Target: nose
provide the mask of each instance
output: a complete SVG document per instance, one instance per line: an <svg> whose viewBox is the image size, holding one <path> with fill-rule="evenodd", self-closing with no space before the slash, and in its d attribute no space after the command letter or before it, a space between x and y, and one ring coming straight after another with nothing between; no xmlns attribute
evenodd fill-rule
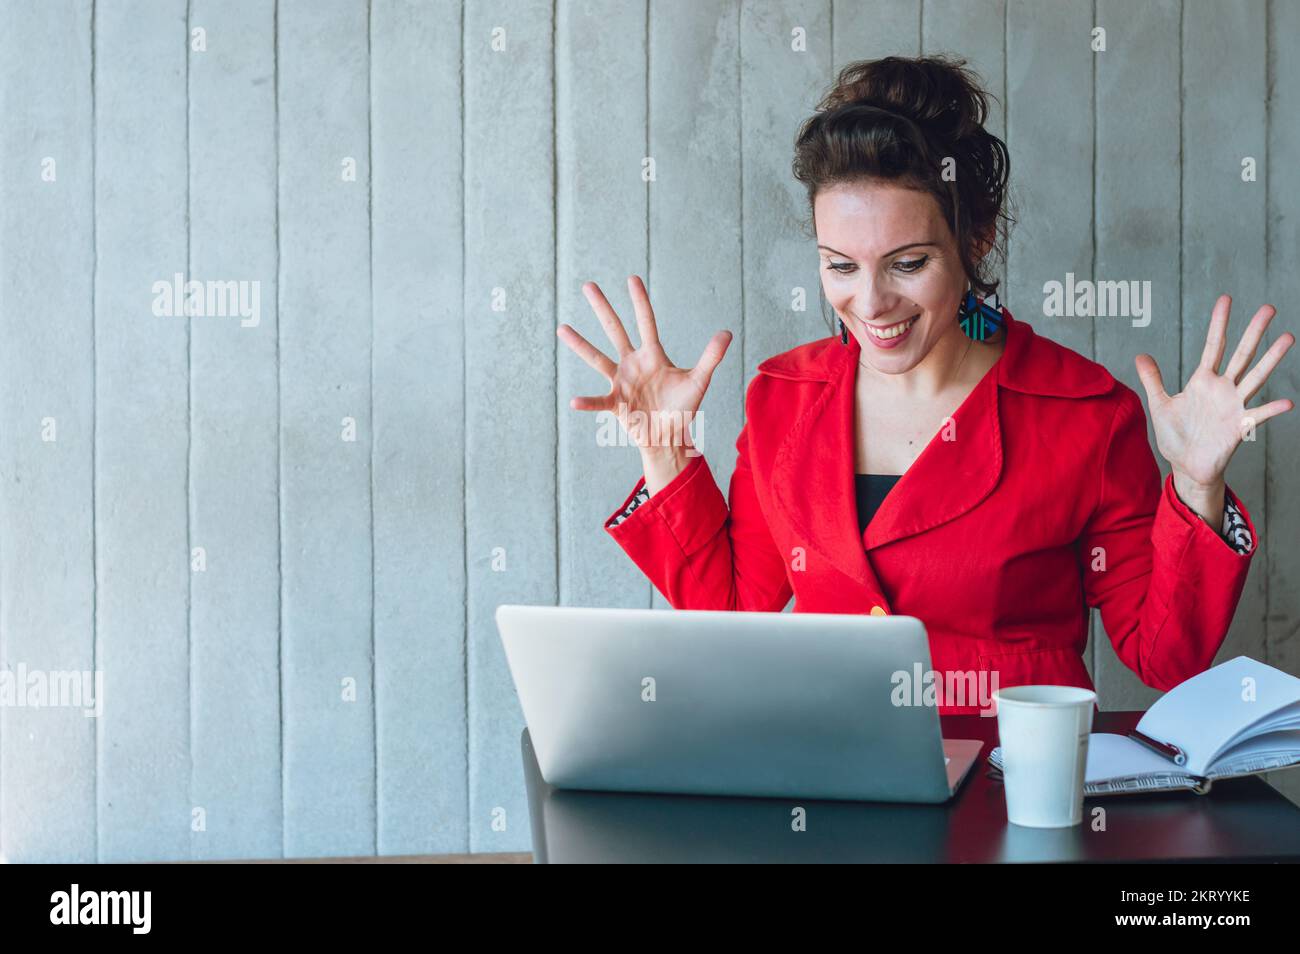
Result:
<svg viewBox="0 0 1300 954"><path fill-rule="evenodd" d="M901 299L897 294L869 276L864 274L859 285L855 290L852 300L853 312L860 320L870 323L882 324L898 307Z"/></svg>

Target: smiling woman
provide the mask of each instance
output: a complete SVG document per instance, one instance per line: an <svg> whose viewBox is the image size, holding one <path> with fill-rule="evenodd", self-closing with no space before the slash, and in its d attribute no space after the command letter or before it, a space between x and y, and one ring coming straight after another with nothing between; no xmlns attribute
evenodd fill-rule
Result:
<svg viewBox="0 0 1300 954"><path fill-rule="evenodd" d="M795 612L916 615L926 624L935 672L993 675L1003 687L1039 682L1093 688L1082 658L1088 634L1088 607L1096 607L1119 658L1148 685L1165 690L1210 666L1231 622L1259 538L1249 514L1223 480L1227 463L1248 430L1293 406L1288 398L1246 408L1295 339L1284 333L1250 369L1274 309L1261 307L1222 372L1229 302L1223 295L1214 309L1201 362L1180 394L1167 394L1152 358L1137 358L1160 450L1171 466L1163 482L1148 439L1141 399L1100 364L1034 332L1030 325L981 300L997 288L987 262L1005 246L1009 163L1005 145L983 128L987 98L960 60L891 58L850 64L797 136L793 173L806 187L821 263L821 287L838 318L839 333L763 360L749 388L728 499L724 499L706 461L688 444L638 440L645 474L604 528L676 608L779 611L795 596ZM659 343L653 311L641 281L629 279L642 345L634 349L620 320L593 282L583 287L619 357L617 364L564 324L559 336L613 385L607 395L572 399L575 410L617 410L621 422L638 413L694 413L731 338L717 333L693 369L674 367ZM969 711L954 700L942 699L941 713Z"/></svg>

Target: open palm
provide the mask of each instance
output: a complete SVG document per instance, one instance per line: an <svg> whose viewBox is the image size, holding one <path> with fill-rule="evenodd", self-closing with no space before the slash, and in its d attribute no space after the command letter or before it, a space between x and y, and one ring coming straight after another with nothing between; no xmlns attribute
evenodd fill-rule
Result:
<svg viewBox="0 0 1300 954"><path fill-rule="evenodd" d="M557 327L557 334L565 344L612 384L606 395L572 397L569 406L576 410L613 411L630 439L641 449L672 442L690 446L689 423L698 411L714 371L722 359L732 338L730 331L719 331L708 343L695 367L687 369L677 367L670 361L660 344L654 314L644 285L636 275L628 280L642 346L633 348L623 324L596 283L584 283L583 291L620 358L617 364L566 323Z"/></svg>
<svg viewBox="0 0 1300 954"><path fill-rule="evenodd" d="M1172 396L1165 391L1158 367L1151 355L1139 355L1135 361L1137 372L1147 394L1148 404L1159 451L1169 463L1173 472L1196 486L1209 487L1222 481L1230 458L1247 434L1266 420L1291 409L1295 403L1289 398L1280 398L1250 409L1246 405L1262 387L1296 338L1289 332L1279 337L1254 367L1247 371L1265 331L1277 311L1270 305L1262 306L1253 317L1222 374L1218 370L1225 350L1231 298L1222 294L1214 307L1201 360L1182 391Z"/></svg>

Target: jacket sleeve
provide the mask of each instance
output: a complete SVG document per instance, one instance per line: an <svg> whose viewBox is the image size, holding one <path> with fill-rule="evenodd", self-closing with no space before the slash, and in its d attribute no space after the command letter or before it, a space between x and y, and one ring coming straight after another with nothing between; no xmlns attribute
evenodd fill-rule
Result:
<svg viewBox="0 0 1300 954"><path fill-rule="evenodd" d="M703 455L692 457L682 471L657 494L647 497L643 475L621 507L604 522L605 529L675 609L781 611L793 594L784 561L775 544L758 501L748 457L748 423L736 442L737 462L730 482L729 503L722 495Z"/></svg>
<svg viewBox="0 0 1300 954"><path fill-rule="evenodd" d="M1162 479L1147 436L1146 416L1140 399L1132 389L1121 386L1121 398L1111 425L1101 476L1098 503L1081 537L1085 593L1088 605L1099 609L1103 626L1120 659L1147 685L1165 691L1210 667L1227 633L1245 583L1259 537L1247 510L1230 488L1226 492L1225 536L1214 530L1176 495L1172 475Z"/></svg>

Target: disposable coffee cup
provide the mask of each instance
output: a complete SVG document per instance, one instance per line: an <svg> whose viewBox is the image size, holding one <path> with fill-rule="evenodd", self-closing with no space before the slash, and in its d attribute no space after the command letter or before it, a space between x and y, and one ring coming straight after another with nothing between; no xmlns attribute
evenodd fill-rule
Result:
<svg viewBox="0 0 1300 954"><path fill-rule="evenodd" d="M1002 755L1002 769L1008 819L1013 824L1034 828L1062 828L1081 824L1088 745L1096 694L1090 690L1066 686L1034 685L999 689L994 693Z"/></svg>

